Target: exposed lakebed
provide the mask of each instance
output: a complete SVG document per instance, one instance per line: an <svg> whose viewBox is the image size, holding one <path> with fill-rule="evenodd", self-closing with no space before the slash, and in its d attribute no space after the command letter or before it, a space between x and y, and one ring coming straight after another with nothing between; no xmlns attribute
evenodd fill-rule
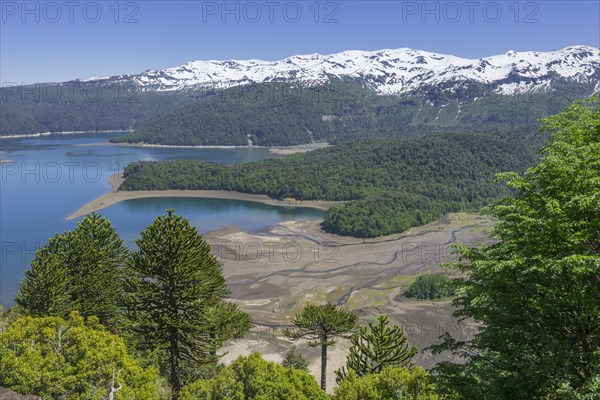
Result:
<svg viewBox="0 0 600 400"><path fill-rule="evenodd" d="M281 157L265 148L179 148L114 146L107 142L114 133L96 134L51 135L36 138L4 139L0 142L3 160L11 160L0 165L0 238L2 249L0 276L0 304L10 307L24 273L35 254L35 250L44 245L55 233L73 229L79 219L65 222L65 218L84 204L111 190L108 179L111 175L118 173L130 162L141 160L160 160L191 159L228 164ZM99 211L110 220L127 243L133 243L141 231L168 208L174 208L178 214L185 216L203 233L234 225L247 232L257 232L282 221L316 219L322 217L322 210L301 207L282 207L248 201L204 198L166 198L129 199Z"/></svg>

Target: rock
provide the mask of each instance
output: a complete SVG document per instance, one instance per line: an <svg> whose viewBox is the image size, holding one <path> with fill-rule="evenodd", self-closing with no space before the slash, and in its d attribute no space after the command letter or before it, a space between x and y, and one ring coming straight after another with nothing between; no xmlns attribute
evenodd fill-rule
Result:
<svg viewBox="0 0 600 400"><path fill-rule="evenodd" d="M0 387L0 400L40 400L40 397L39 397L32 395L22 395L15 392L9 389Z"/></svg>

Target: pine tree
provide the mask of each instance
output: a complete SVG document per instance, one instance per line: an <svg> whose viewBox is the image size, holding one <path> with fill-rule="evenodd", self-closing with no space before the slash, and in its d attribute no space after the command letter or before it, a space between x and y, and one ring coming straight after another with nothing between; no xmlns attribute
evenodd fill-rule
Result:
<svg viewBox="0 0 600 400"><path fill-rule="evenodd" d="M309 304L298 314L293 318L292 323L296 328L284 330L284 334L292 340L303 339L308 340L309 347L321 347L321 388L326 391L327 357L327 352L328 348L334 346L338 337L349 337L349 335L356 325L357 317L354 313L344 311L332 304L328 303L327 304L318 306Z"/></svg>
<svg viewBox="0 0 600 400"><path fill-rule="evenodd" d="M37 252L30 269L26 273L15 301L22 307L25 313L34 316L54 316L66 318L72 310L77 310L84 317L97 316L104 325L115 328L120 315L119 301L123 292L122 269L125 262L127 251L118 235L108 220L97 214L93 213L82 219L75 230L56 235L42 248Z"/></svg>
<svg viewBox="0 0 600 400"><path fill-rule="evenodd" d="M16 303L21 307L23 312L27 315L38 317L45 316L52 316L63 317L67 316L71 308L69 290L71 278L67 266L67 244L69 240L70 234L66 233L62 235L58 234L51 238L47 244L36 252L35 257L31 263L31 269L25 272L25 276L20 285L20 289L15 298Z"/></svg>
<svg viewBox="0 0 600 400"><path fill-rule="evenodd" d="M215 363L218 358L216 351L224 341L232 337L241 337L249 329L249 318L233 305L227 305L222 300L229 294L222 272L221 264L211 252L210 246L190 223L185 218L175 215L171 208L166 214L159 217L141 233L141 237L137 242L138 249L128 262L127 297L127 313L133 331L138 334L142 345L152 348L165 348L169 355L169 378L173 391L173 398L176 399L181 388L185 372L181 368L187 363L199 365ZM242 324L229 320L229 316L235 316Z"/></svg>
<svg viewBox="0 0 600 400"><path fill-rule="evenodd" d="M304 358L297 350L296 346L292 346L292 347L286 354L286 356L282 363L283 366L287 368L292 368L301 370L307 372L309 371L308 362Z"/></svg>
<svg viewBox="0 0 600 400"><path fill-rule="evenodd" d="M95 212L82 219L72 234L70 247L73 254L73 260L68 267L71 275L73 284L70 293L73 309L78 310L81 315L85 317L94 315L98 317L102 323L112 328L116 327L121 316L120 302L123 296L123 269L128 253L121 239L109 221Z"/></svg>
<svg viewBox="0 0 600 400"><path fill-rule="evenodd" d="M368 327L361 327L357 333L350 339L352 344L347 360L346 367L336 371L336 380L338 383L347 378L351 374L357 377L362 377L368 374L375 373L380 373L385 367L412 367L411 359L417 352L416 348L408 344L406 336L401 328L397 325L389 326L389 319L385 316L379 316L376 324L369 322Z"/></svg>

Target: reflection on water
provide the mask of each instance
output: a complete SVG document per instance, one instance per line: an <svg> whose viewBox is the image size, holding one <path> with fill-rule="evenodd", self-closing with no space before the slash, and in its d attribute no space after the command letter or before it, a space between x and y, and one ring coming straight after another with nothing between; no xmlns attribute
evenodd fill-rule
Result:
<svg viewBox="0 0 600 400"><path fill-rule="evenodd" d="M254 161L277 157L265 149L196 149L114 146L108 145L108 139L116 134L78 134L74 135L54 135L36 138L0 140L0 150L4 159L13 161L0 166L0 304L7 306L13 304L13 299L23 275L35 253L55 233L73 229L78 221L64 221L65 217L71 214L81 206L109 190L108 176L121 171L131 161L155 160L193 159L227 164ZM276 207L258 203L232 200L185 198L153 198L132 200L116 204L99 212L110 219L126 241L133 241L141 231L168 208L174 208L178 214L186 217L202 232L219 229L235 224L245 231L257 231L285 220L317 218L323 214L318 210L303 208ZM97 143L106 143L101 146L88 146Z"/></svg>

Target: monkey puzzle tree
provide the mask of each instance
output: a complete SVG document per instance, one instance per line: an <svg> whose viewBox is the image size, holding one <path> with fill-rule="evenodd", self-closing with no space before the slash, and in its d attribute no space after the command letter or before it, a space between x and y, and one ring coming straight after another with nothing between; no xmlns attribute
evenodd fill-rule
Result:
<svg viewBox="0 0 600 400"><path fill-rule="evenodd" d="M62 235L58 234L49 239L48 243L37 251L31 263L31 268L25 272L25 276L20 285L20 289L15 297L16 303L20 306L24 314L37 317L46 316L56 316L63 317L67 315L71 308L70 298L68 289L71 276L68 272L67 263L67 251L70 233L66 232Z"/></svg>
<svg viewBox="0 0 600 400"><path fill-rule="evenodd" d="M25 313L34 316L56 316L66 318L71 310L76 310L84 317L95 315L104 324L112 328L116 328L120 314L119 300L123 292L122 269L124 265L127 251L111 223L100 215L93 213L80 220L75 230L56 235L43 247L37 251L30 270L26 272L15 300L22 308Z"/></svg>
<svg viewBox="0 0 600 400"><path fill-rule="evenodd" d="M293 318L292 323L296 328L284 330L284 335L293 340L304 339L308 340L309 347L321 347L321 388L326 391L327 359L327 352L328 348L334 346L338 337L349 337L356 325L357 321L357 317L354 313L345 311L340 309L333 304L327 303L328 304L318 306L309 304L298 314Z"/></svg>
<svg viewBox="0 0 600 400"><path fill-rule="evenodd" d="M173 391L173 398L177 398L183 380L182 367L188 363L198 365L214 363L219 359L215 351L229 338L243 336L250 326L249 317L232 304L222 301L229 293L222 272L221 264L211 252L211 247L185 218L175 215L171 208L167 214L157 217L152 225L141 233L141 238L137 241L138 249L129 260L127 271L126 313L131 323L131 328L139 337L140 345L150 348L161 348L167 350L169 361L169 378Z"/></svg>
<svg viewBox="0 0 600 400"><path fill-rule="evenodd" d="M406 336L400 327L396 325L389 327L389 319L385 316L379 316L376 324L369 322L368 327L361 327L357 333L351 337L352 344L347 360L346 367L336 371L336 380L338 383L347 378L352 374L357 377L362 377L368 374L381 372L386 367L412 367L411 359L417 352L416 348L408 344Z"/></svg>

